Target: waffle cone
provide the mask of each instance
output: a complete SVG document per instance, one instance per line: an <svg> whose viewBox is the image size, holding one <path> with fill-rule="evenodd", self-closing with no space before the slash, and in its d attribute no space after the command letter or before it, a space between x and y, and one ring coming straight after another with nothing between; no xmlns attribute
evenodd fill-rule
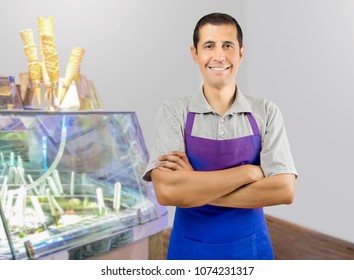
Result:
<svg viewBox="0 0 354 280"><path fill-rule="evenodd" d="M42 36L45 35L49 35L54 37L54 21L52 16L45 18L41 17L38 17L38 23L39 39L40 57L42 62L41 66L42 70L43 81L46 87L46 94L47 98L50 98L50 92L51 82L48 74L46 69L44 52L43 49Z"/></svg>
<svg viewBox="0 0 354 280"><path fill-rule="evenodd" d="M36 45L26 45L24 48L26 56L29 62L36 61L38 60L37 52L37 48Z"/></svg>
<svg viewBox="0 0 354 280"><path fill-rule="evenodd" d="M38 60L37 54L37 50L33 37L33 33L31 29L27 29L20 32L21 38L23 42L24 46L24 48L27 59L29 62L33 61Z"/></svg>
<svg viewBox="0 0 354 280"><path fill-rule="evenodd" d="M48 75L47 71L45 67L45 63L43 62L41 62L40 65L41 65L42 79L42 80L45 86L46 90L46 98L49 99L50 99L51 88L51 84L50 79Z"/></svg>
<svg viewBox="0 0 354 280"><path fill-rule="evenodd" d="M50 91L51 83L51 82L46 69L44 52L43 50L43 46L41 38L41 35L39 38L40 56L41 62L42 78L46 88L46 96L48 100L50 98L50 94L51 90Z"/></svg>
<svg viewBox="0 0 354 280"><path fill-rule="evenodd" d="M73 48L68 62L65 74L64 85L65 87L69 87L72 81L76 76L79 72L82 59L84 55L85 50L81 48Z"/></svg>
<svg viewBox="0 0 354 280"><path fill-rule="evenodd" d="M59 65L58 56L55 43L54 36L50 35L42 35L41 38L42 43L42 47L44 58L46 73L47 73L55 94L57 98L58 89L57 88L59 80L60 73L59 72Z"/></svg>
<svg viewBox="0 0 354 280"><path fill-rule="evenodd" d="M83 48L73 48L70 55L65 74L63 89L60 100L60 104L61 104L65 97L67 89L69 88L74 78L76 78L80 70L80 67L85 51Z"/></svg>
<svg viewBox="0 0 354 280"><path fill-rule="evenodd" d="M39 34L40 38L42 35L50 35L54 37L54 20L53 16L50 16L46 18L40 17L38 17L38 26Z"/></svg>
<svg viewBox="0 0 354 280"><path fill-rule="evenodd" d="M31 29L28 29L20 31L20 35L23 42L24 46L30 45L34 45L33 32Z"/></svg>
<svg viewBox="0 0 354 280"><path fill-rule="evenodd" d="M32 89L33 89L36 94L36 96L38 104L41 104L41 93L40 89L41 79L41 67L39 62L37 61L33 61L28 63L29 73L31 84Z"/></svg>
<svg viewBox="0 0 354 280"><path fill-rule="evenodd" d="M28 65L30 77L30 80L41 80L41 70L40 65L38 61L32 61L34 62L29 62Z"/></svg>

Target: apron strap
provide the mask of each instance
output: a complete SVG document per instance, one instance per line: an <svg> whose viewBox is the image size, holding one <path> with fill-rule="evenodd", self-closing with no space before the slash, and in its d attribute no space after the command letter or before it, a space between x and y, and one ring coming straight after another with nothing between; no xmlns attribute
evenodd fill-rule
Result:
<svg viewBox="0 0 354 280"><path fill-rule="evenodd" d="M187 135L191 136L192 129L194 121L195 115L193 112L188 112L187 117L185 128L185 135Z"/></svg>
<svg viewBox="0 0 354 280"><path fill-rule="evenodd" d="M247 116L249 120L250 124L252 128L254 136L255 135L260 135L260 132L257 124L256 121L251 113L247 113Z"/></svg>

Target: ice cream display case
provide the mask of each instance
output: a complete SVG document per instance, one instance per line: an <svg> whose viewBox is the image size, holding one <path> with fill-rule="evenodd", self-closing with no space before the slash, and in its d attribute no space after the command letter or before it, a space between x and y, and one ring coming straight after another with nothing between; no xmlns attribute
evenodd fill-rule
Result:
<svg viewBox="0 0 354 280"><path fill-rule="evenodd" d="M148 160L148 154L136 115L132 112L81 111L71 112L21 111L0 111L0 259L41 259L60 252L67 252L68 259L82 259L94 256L137 241L159 232L167 226L167 209L157 203L152 185L141 179Z"/></svg>

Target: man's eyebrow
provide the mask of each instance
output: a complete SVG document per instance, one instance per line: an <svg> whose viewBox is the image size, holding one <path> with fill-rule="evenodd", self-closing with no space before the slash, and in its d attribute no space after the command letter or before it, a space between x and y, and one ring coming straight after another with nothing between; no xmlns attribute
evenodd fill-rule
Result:
<svg viewBox="0 0 354 280"><path fill-rule="evenodd" d="M235 44L235 42L231 41L230 41L226 40L228 41L223 41L222 44L236 45ZM201 45L215 44L215 42L210 40L206 41Z"/></svg>
<svg viewBox="0 0 354 280"><path fill-rule="evenodd" d="M210 40L206 41L202 44L204 45L211 44L215 44L215 42Z"/></svg>
<svg viewBox="0 0 354 280"><path fill-rule="evenodd" d="M235 45L236 44L232 41L224 41L223 44Z"/></svg>

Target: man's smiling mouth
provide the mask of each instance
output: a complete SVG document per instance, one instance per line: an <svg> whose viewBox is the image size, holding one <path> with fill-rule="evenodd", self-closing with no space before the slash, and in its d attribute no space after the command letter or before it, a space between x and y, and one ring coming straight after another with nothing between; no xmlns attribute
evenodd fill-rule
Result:
<svg viewBox="0 0 354 280"><path fill-rule="evenodd" d="M227 66L229 67L207 67L210 69L214 71L224 71L228 70L231 66Z"/></svg>

